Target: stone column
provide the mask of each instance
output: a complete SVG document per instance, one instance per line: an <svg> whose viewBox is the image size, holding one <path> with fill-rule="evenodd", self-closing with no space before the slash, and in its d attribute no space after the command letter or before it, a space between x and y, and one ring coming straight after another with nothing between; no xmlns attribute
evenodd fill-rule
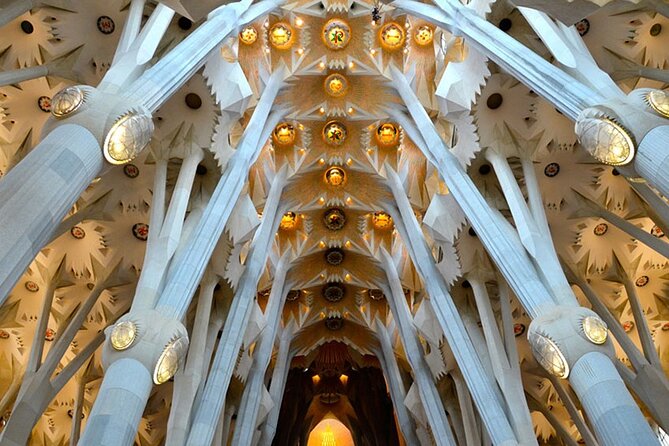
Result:
<svg viewBox="0 0 669 446"><path fill-rule="evenodd" d="M142 362L132 358L122 358L111 365L106 371L104 380L100 389L94 406L79 444L83 446L104 446L131 445L136 435L138 425L143 413L153 385L151 373Z"/></svg>
<svg viewBox="0 0 669 446"><path fill-rule="evenodd" d="M549 373L559 378L567 378L582 404L594 429L598 441L604 446L649 445L660 445L659 440L653 432L643 414L630 394L612 362L615 355L612 342L608 338L606 326L593 311L580 307L566 307L558 306L550 313L533 320L528 331L528 339L534 355L542 367Z"/></svg>
<svg viewBox="0 0 669 446"><path fill-rule="evenodd" d="M420 443L416 434L416 427L404 403L407 393L401 377L395 354L386 328L380 320L376 318L375 323L377 336L381 349L377 354L380 361L387 381L400 429L400 433L403 437L407 445L419 445Z"/></svg>
<svg viewBox="0 0 669 446"><path fill-rule="evenodd" d="M2 27L28 11L35 6L33 0L7 0L4 4L0 11L0 27Z"/></svg>
<svg viewBox="0 0 669 446"><path fill-rule="evenodd" d="M273 372L269 392L274 404L262 426L261 438L258 443L261 446L271 446L276 431L287 378L290 367L290 363L294 355L294 351L289 348L293 338L292 325L283 329L279 338L279 347Z"/></svg>
<svg viewBox="0 0 669 446"><path fill-rule="evenodd" d="M455 446L456 442L440 397L430 370L423 356L424 352L418 340L418 336L412 324L413 320L407 304L396 268L389 254L382 247L383 265L387 278L387 283L381 287L386 295L389 304L409 362L412 368L414 380L418 387L420 398L426 414L435 441L438 446L448 445Z"/></svg>
<svg viewBox="0 0 669 446"><path fill-rule="evenodd" d="M256 431L258 414L263 395L265 393L264 382L265 373L270 361L279 324L281 319L285 298L291 286L285 284L285 272L281 277L275 276L269 298L268 305L265 311L266 325L254 352L253 363L247 379L239 409L238 416L232 441L232 446L244 446L251 445Z"/></svg>
<svg viewBox="0 0 669 446"><path fill-rule="evenodd" d="M665 197L669 197L669 151L667 151L667 146L669 142L669 125L664 125L650 130L638 145L637 152L634 162L634 168L639 175L644 178L661 192Z"/></svg>
<svg viewBox="0 0 669 446"><path fill-rule="evenodd" d="M4 303L9 293L26 268L50 238L72 205L103 167L103 156L98 138L86 128L80 125L66 124L55 129L19 163L0 180L0 256L3 260L0 264L0 304Z"/></svg>

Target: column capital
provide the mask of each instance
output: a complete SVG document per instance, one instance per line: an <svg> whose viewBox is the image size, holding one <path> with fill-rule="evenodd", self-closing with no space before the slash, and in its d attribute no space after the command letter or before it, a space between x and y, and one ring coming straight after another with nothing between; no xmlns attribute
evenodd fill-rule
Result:
<svg viewBox="0 0 669 446"><path fill-rule="evenodd" d="M186 329L181 322L164 316L158 310L150 309L127 313L113 325L109 326L105 331L107 339L103 345L102 356L103 367L107 368L113 363L123 358L131 358L143 364L148 371L152 373L154 384L162 384L173 376L184 361L189 341Z"/></svg>
<svg viewBox="0 0 669 446"><path fill-rule="evenodd" d="M596 351L612 358L614 354L613 344L609 339L607 326L595 312L583 307L573 306L556 306L552 310L537 317L531 323L527 335L533 354L541 366L548 372L560 378L567 378L570 372L581 357L590 352Z"/></svg>
<svg viewBox="0 0 669 446"><path fill-rule="evenodd" d="M79 125L90 131L98 141L103 150L104 157L111 164L124 164L137 157L150 141L154 128L149 110L139 101L85 85L67 87L56 94L52 99L51 116L43 128L43 134L47 134L55 128L66 123Z"/></svg>

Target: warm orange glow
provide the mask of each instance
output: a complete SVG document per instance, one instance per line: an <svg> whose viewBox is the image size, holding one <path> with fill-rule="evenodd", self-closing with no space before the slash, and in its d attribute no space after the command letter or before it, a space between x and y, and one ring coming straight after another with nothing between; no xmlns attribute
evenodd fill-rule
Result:
<svg viewBox="0 0 669 446"><path fill-rule="evenodd" d="M297 226L297 217L295 213L293 212L286 212L288 213L284 214L281 220L280 225L280 229L285 230L292 230L296 228Z"/></svg>
<svg viewBox="0 0 669 446"><path fill-rule="evenodd" d="M343 184L346 180L346 175L344 170L339 167L331 167L326 171L325 176L325 181L330 185L335 187Z"/></svg>
<svg viewBox="0 0 669 446"><path fill-rule="evenodd" d="M247 45L251 45L256 42L258 37L258 33L254 26L246 26L239 34L239 38L241 42Z"/></svg>
<svg viewBox="0 0 669 446"><path fill-rule="evenodd" d="M399 25L395 23L391 22L383 26L379 32L379 35L382 46L387 50L395 50L400 48L404 44L405 38L405 32L403 28Z"/></svg>
<svg viewBox="0 0 669 446"><path fill-rule="evenodd" d="M343 385L347 385L348 380L348 376L344 374L343 373L340 377L340 381Z"/></svg>
<svg viewBox="0 0 669 446"><path fill-rule="evenodd" d="M334 73L325 78L325 89L327 94L333 97L340 97L346 94L348 87L348 83L346 78L340 74Z"/></svg>
<svg viewBox="0 0 669 446"><path fill-rule="evenodd" d="M354 446L355 444L351 434L344 424L339 421L332 413L328 413L322 421L316 425L309 435L307 446Z"/></svg>
<svg viewBox="0 0 669 446"><path fill-rule="evenodd" d="M317 386L321 379L319 375L315 375L313 376L312 377L312 383Z"/></svg>
<svg viewBox="0 0 669 446"><path fill-rule="evenodd" d="M387 213L379 211L374 213L372 217L372 222L375 228L379 230L385 230L391 228L393 224L392 218Z"/></svg>
<svg viewBox="0 0 669 446"><path fill-rule="evenodd" d="M343 144L347 136L347 132L346 128L343 124L336 121L329 121L323 129L323 138L328 144L336 146Z"/></svg>
<svg viewBox="0 0 669 446"><path fill-rule="evenodd" d="M274 142L278 144L283 146L287 146L293 144L296 137L296 133L293 125L286 123L281 123L274 128L273 135Z"/></svg>
<svg viewBox="0 0 669 446"><path fill-rule="evenodd" d="M276 49L283 50L290 48L292 46L294 39L294 33L291 26L289 24L281 22L274 25L271 29L269 34L269 38L270 42Z"/></svg>
<svg viewBox="0 0 669 446"><path fill-rule="evenodd" d="M414 39L417 44L422 46L426 46L433 42L434 31L433 28L428 25L424 25L419 27L416 31L414 35Z"/></svg>
<svg viewBox="0 0 669 446"><path fill-rule="evenodd" d="M400 133L398 128L394 124L390 123L384 123L377 128L376 137L378 144L385 147L391 147L395 145L399 142L399 137Z"/></svg>

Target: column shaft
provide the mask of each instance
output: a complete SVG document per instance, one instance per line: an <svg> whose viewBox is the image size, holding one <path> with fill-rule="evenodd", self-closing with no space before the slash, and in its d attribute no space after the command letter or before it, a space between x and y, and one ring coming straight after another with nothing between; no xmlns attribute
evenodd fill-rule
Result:
<svg viewBox="0 0 669 446"><path fill-rule="evenodd" d="M639 145L637 149L637 154L634 160L634 167L637 173L644 178L664 196L669 198L669 151L667 151L667 141L669 141L669 125L654 128L648 132Z"/></svg>
<svg viewBox="0 0 669 446"><path fill-rule="evenodd" d="M78 125L66 124L56 128L0 181L0 256L3 260L0 264L0 304L4 303L9 293L26 268L51 237L61 221L80 195L102 169L103 163L103 155L97 139L86 129Z"/></svg>
<svg viewBox="0 0 669 446"><path fill-rule="evenodd" d="M275 435L281 406L290 364L293 354L290 349L290 345L292 340L292 333L286 333L285 331L290 329L286 327L280 337L279 347L273 372L269 392L274 404L269 413L263 425L259 446L270 446Z"/></svg>
<svg viewBox="0 0 669 446"><path fill-rule="evenodd" d="M132 444L147 401L153 385L151 374L140 362L129 358L122 358L111 365L106 371L103 383L98 394L79 445L84 446L127 446Z"/></svg>
<svg viewBox="0 0 669 446"><path fill-rule="evenodd" d="M569 376L569 380L591 421L598 439L605 446L625 446L633 444L639 446L659 445L659 441L651 429L612 363L610 358L600 352L590 352L582 356L574 365Z"/></svg>

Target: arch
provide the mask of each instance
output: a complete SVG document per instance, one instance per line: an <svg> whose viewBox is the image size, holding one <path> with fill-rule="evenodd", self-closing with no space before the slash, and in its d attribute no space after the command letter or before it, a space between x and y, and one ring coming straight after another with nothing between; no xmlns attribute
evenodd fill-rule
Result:
<svg viewBox="0 0 669 446"><path fill-rule="evenodd" d="M313 428L309 435L307 446L355 446L352 435L349 429L330 412Z"/></svg>

